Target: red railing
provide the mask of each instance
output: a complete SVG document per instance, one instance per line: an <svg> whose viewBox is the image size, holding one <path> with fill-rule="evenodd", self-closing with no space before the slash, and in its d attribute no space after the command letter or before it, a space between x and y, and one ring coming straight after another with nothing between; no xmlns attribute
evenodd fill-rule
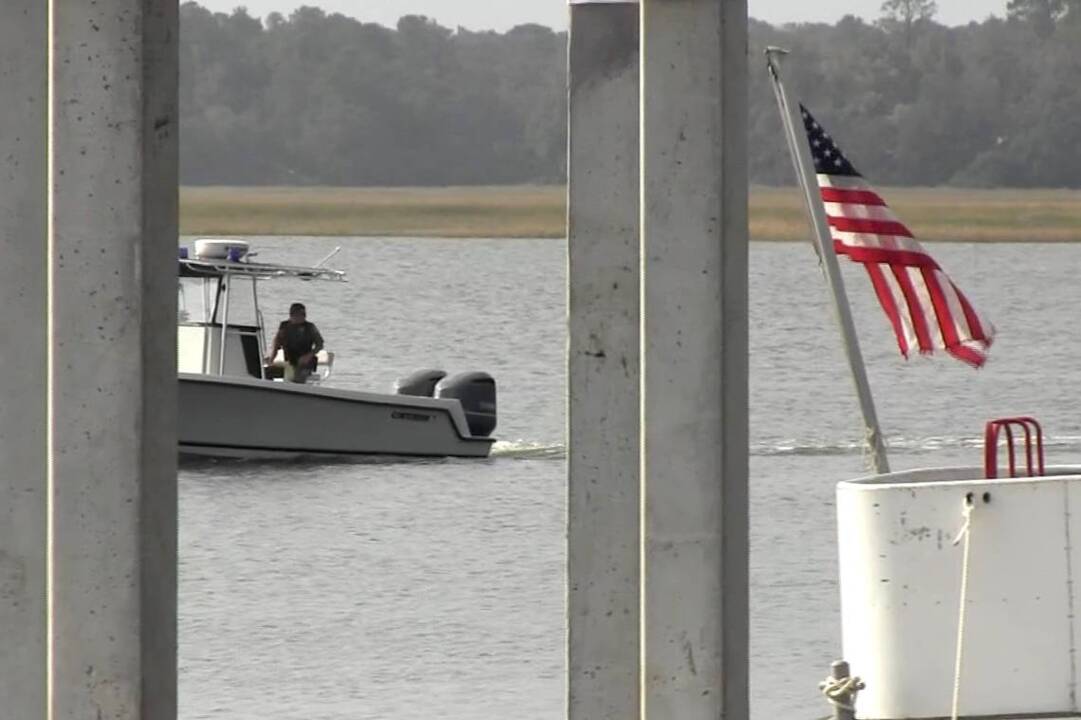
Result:
<svg viewBox="0 0 1081 720"><path fill-rule="evenodd" d="M989 479L998 478L998 443L1000 431L1004 431L1007 441L1009 477L1017 477L1014 435L1014 428L1019 428L1024 434L1026 469L1028 477L1036 475L1040 476L1044 475L1044 454L1042 429L1039 423L1032 417L1014 417L993 420L987 423L985 430L985 476ZM1035 436L1035 467L1033 451L1033 436Z"/></svg>

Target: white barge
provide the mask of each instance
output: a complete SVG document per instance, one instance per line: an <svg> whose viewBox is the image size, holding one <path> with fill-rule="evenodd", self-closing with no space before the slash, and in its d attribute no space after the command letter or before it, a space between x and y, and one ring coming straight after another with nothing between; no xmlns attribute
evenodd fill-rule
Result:
<svg viewBox="0 0 1081 720"><path fill-rule="evenodd" d="M1078 658L1080 598L1075 583L1081 575L1081 555L1072 545L1081 535L1081 467L1044 467L1041 429L1031 418L1014 418L988 423L984 467L952 467L895 472L838 483L837 500L843 655L863 684L855 709L858 717L879 720L922 718L1029 718L1078 717ZM997 434L1006 433L1009 477L999 477ZM1023 463L1014 447L1015 435L1026 439Z"/></svg>

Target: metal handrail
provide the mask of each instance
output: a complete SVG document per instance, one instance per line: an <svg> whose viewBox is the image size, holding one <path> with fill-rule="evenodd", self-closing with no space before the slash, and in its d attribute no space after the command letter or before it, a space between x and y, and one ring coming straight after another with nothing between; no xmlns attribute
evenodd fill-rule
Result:
<svg viewBox="0 0 1081 720"><path fill-rule="evenodd" d="M985 431L984 461L985 477L993 480L998 477L998 444L1000 431L1004 431L1006 436L1009 477L1017 477L1016 458L1013 428L1018 428L1024 433L1026 469L1028 477L1039 476L1044 475L1045 469L1042 427L1035 418L1027 416L1003 418L990 421L986 424ZM1035 436L1035 468L1033 450L1033 436Z"/></svg>

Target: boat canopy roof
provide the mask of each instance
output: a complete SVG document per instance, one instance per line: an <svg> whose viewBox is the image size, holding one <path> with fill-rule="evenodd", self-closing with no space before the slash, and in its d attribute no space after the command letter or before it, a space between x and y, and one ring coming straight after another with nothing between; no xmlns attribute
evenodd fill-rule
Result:
<svg viewBox="0 0 1081 720"><path fill-rule="evenodd" d="M211 258L179 258L179 277L221 277L227 275L237 275L253 277L260 279L293 278L310 280L346 281L346 275L344 271L321 267L294 266Z"/></svg>
<svg viewBox="0 0 1081 720"><path fill-rule="evenodd" d="M291 278L306 280L322 280L345 281L345 272L324 267L326 263L340 251L340 245L313 267L283 265L249 261L255 254L250 252L251 246L248 241L239 239L201 238L194 241L193 252L186 247L178 248L179 272L180 277L212 278L233 275L262 279Z"/></svg>

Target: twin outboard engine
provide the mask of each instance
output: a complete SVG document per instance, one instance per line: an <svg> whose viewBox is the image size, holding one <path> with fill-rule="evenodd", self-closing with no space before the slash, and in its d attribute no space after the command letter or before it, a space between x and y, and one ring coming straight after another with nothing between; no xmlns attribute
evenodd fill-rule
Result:
<svg viewBox="0 0 1081 720"><path fill-rule="evenodd" d="M447 373L441 370L427 369L418 371L396 381L394 387L394 394L425 397L434 397L435 388L439 381L446 377Z"/></svg>
<svg viewBox="0 0 1081 720"><path fill-rule="evenodd" d="M495 381L489 374L481 372L470 372L448 377L446 373L440 370L422 370L400 379L395 384L394 389L396 394L459 400L465 415L470 432L475 437L488 437L495 430L497 423L497 394Z"/></svg>
<svg viewBox="0 0 1081 720"><path fill-rule="evenodd" d="M494 379L485 372L469 372L445 378L438 383L435 389L435 398L455 398L459 400L465 413L471 434L476 437L488 437L495 430L497 423L497 408L496 385Z"/></svg>

